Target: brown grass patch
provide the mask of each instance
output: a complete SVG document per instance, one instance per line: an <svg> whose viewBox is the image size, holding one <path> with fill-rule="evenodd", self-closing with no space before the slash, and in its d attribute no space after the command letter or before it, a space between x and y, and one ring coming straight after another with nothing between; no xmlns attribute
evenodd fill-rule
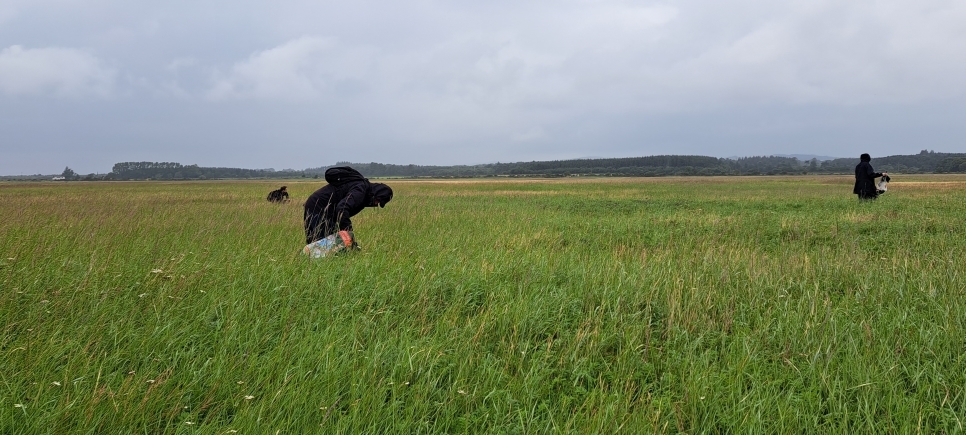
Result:
<svg viewBox="0 0 966 435"><path fill-rule="evenodd" d="M939 181L935 182L925 181L911 181L907 182L889 182L890 186L903 187L923 187L932 188L951 189L966 188L966 181L957 182L947 181Z"/></svg>
<svg viewBox="0 0 966 435"><path fill-rule="evenodd" d="M849 213L844 216L845 220L854 223L867 222L871 222L878 216L870 214L865 214Z"/></svg>

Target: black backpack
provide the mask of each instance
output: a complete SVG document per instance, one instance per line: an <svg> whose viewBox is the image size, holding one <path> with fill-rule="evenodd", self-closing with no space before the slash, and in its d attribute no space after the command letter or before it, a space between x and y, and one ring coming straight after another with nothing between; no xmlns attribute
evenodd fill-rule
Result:
<svg viewBox="0 0 966 435"><path fill-rule="evenodd" d="M345 166L340 167L333 167L326 170L324 176L326 182L336 187L339 187L350 182L359 181L369 181L360 173L351 167Z"/></svg>

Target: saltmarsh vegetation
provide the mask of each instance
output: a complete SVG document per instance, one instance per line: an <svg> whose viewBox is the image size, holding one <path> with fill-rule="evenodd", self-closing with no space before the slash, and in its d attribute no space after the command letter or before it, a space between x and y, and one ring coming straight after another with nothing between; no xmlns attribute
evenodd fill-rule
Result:
<svg viewBox="0 0 966 435"><path fill-rule="evenodd" d="M278 205L262 199L276 185L259 182L0 184L0 434L118 433L643 433L962 432L966 421L966 268L965 261L966 176L895 177L891 192L876 202L858 204L851 192L851 177L695 178L484 181L394 181L396 197L385 209L368 209L354 220L363 251L315 261L302 257L301 203L320 182L288 182L294 201Z"/></svg>

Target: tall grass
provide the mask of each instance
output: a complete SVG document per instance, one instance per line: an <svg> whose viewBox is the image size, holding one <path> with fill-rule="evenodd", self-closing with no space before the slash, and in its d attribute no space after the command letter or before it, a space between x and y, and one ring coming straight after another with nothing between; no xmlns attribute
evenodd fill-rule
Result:
<svg viewBox="0 0 966 435"><path fill-rule="evenodd" d="M354 219L362 252L315 261L302 257L301 200L321 185L317 182L288 182L294 202L273 205L262 198L275 185L257 182L0 184L0 434L109 433L641 433L962 432L966 413L966 268L963 261L966 176L895 177L890 193L873 203L856 202L848 177L782 177L461 181L392 181L396 198L384 209L368 209Z"/></svg>

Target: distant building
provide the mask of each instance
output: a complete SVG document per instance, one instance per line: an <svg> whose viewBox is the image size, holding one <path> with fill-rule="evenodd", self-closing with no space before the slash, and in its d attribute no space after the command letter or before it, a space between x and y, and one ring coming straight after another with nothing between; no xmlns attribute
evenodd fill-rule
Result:
<svg viewBox="0 0 966 435"><path fill-rule="evenodd" d="M57 181L62 181L66 180L66 177L60 176L54 176L52 179L52 180Z"/></svg>

